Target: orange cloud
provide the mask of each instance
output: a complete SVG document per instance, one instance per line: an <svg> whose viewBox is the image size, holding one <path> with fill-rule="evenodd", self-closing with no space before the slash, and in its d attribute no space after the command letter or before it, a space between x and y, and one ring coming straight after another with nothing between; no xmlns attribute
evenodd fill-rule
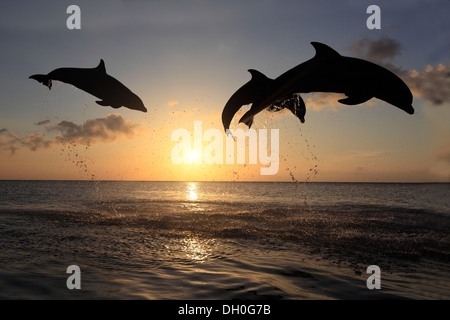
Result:
<svg viewBox="0 0 450 320"><path fill-rule="evenodd" d="M169 107L175 106L175 105L179 104L179 101L175 100L169 100L171 101L167 101L169 102L167 103Z"/></svg>
<svg viewBox="0 0 450 320"><path fill-rule="evenodd" d="M327 108L331 109L336 110L336 107L344 107L349 106L338 103L338 100L347 97L343 94L337 93L325 93L320 92L312 94L307 94L306 96L302 96L304 100L305 104L308 109L321 110Z"/></svg>

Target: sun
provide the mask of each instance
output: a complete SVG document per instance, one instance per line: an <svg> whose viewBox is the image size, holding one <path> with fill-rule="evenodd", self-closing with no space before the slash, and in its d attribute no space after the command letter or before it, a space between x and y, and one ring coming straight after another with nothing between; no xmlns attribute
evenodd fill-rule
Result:
<svg viewBox="0 0 450 320"><path fill-rule="evenodd" d="M189 151L188 158L190 161L194 161L198 160L200 155L199 154L199 153L195 151L191 151L190 153Z"/></svg>

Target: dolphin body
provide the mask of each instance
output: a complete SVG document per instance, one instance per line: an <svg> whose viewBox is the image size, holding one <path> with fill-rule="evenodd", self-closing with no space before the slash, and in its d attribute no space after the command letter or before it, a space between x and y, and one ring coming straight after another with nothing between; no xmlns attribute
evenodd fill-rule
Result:
<svg viewBox="0 0 450 320"><path fill-rule="evenodd" d="M99 65L94 68L59 68L52 71L46 75L40 74L33 75L28 78L36 80L51 89L52 85L52 80L56 80L70 84L102 100L95 102L103 106L110 106L116 109L122 106L134 110L148 112L140 98L120 82L106 73L104 61L101 58Z"/></svg>
<svg viewBox="0 0 450 320"><path fill-rule="evenodd" d="M254 116L263 110L291 98L295 93L328 92L343 93L348 97L337 101L343 104L350 105L356 105L367 101L374 97L389 103L403 110L409 114L413 114L414 110L412 106L413 97L409 88L398 76L384 68L371 62L356 58L342 56L333 49L326 45L318 42L311 42L316 51L315 57L289 70L275 79L270 79L260 72L252 69L248 70L252 74L252 79L233 94L223 109L222 120L225 130L227 130L236 112L244 105L252 103L251 109L241 117L240 122L251 126ZM304 103L298 95L301 113L304 117ZM299 117L304 123L304 118Z"/></svg>

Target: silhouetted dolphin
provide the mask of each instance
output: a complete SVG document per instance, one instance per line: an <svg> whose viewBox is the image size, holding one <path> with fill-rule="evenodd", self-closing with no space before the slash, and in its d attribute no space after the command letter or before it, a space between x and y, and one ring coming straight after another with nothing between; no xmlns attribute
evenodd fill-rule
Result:
<svg viewBox="0 0 450 320"><path fill-rule="evenodd" d="M275 79L270 79L260 72L252 69L248 70L252 74L252 79L233 94L223 109L222 120L225 130L228 128L236 112L244 105L252 103L251 109L241 117L240 122L251 126L254 115L276 103L290 98L295 93L326 92L344 93L348 98L338 100L341 104L354 105L367 101L374 97L389 103L411 114L415 113L412 104L413 97L408 87L398 76L384 68L371 62L356 58L342 56L327 45L316 42L311 42L317 53L313 58L291 69ZM304 104L302 99L300 103Z"/></svg>
<svg viewBox="0 0 450 320"><path fill-rule="evenodd" d="M80 89L98 98L102 99L102 101L96 101L97 104L104 106L110 106L117 109L123 106L135 110L147 112L142 100L120 82L106 73L104 61L102 59L96 68L59 68L52 71L46 75L38 74L28 77L34 79L51 89L52 85L52 80L56 80L71 84Z"/></svg>

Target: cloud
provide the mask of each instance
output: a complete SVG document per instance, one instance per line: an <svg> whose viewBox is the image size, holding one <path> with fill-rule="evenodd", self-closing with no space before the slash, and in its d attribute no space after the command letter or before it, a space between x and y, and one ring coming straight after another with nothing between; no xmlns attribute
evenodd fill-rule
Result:
<svg viewBox="0 0 450 320"><path fill-rule="evenodd" d="M179 101L175 100L169 100L171 101L167 101L169 102L167 103L169 107L175 106L175 105L179 104Z"/></svg>
<svg viewBox="0 0 450 320"><path fill-rule="evenodd" d="M429 65L425 67L423 71L413 70L409 72L398 69L397 73L410 87L415 97L421 97L435 105L440 105L447 102L450 102L450 62L447 65L441 64L434 66Z"/></svg>
<svg viewBox="0 0 450 320"><path fill-rule="evenodd" d="M11 155L14 155L16 151L20 149L21 147L25 147L33 151L40 149L46 149L50 148L54 141L48 139L41 133L32 133L21 137L10 131L6 129L0 129L0 151L9 151Z"/></svg>
<svg viewBox="0 0 450 320"><path fill-rule="evenodd" d="M355 52L358 56L363 57L368 60L375 61L381 61L387 59L392 59L396 56L401 54L401 44L396 40L385 36L375 40L370 40L366 38L363 38L354 43L350 48L351 51Z"/></svg>
<svg viewBox="0 0 450 320"><path fill-rule="evenodd" d="M345 94L335 93L329 93L317 92L317 93L302 95L304 101L307 108L310 108L318 111L319 110L327 108L336 110L336 107L345 107L348 105L339 104L338 100L346 97Z"/></svg>
<svg viewBox="0 0 450 320"><path fill-rule="evenodd" d="M48 120L44 120L36 123L34 124L39 126L48 124L52 121Z"/></svg>
<svg viewBox="0 0 450 320"><path fill-rule="evenodd" d="M0 151L9 151L12 155L21 148L25 148L34 151L41 149L48 149L58 144L67 142L84 144L85 145L92 145L98 143L112 143L123 138L131 139L139 133L143 132L145 129L136 124L130 120L126 120L120 114L111 114L103 118L87 120L84 124L80 125L65 120L53 125L48 121L41 121L41 125L45 124L45 129L49 134L56 133L54 137L48 138L42 133L33 133L23 136L19 136L12 132L6 129L0 129Z"/></svg>
<svg viewBox="0 0 450 320"><path fill-rule="evenodd" d="M110 114L104 118L100 118L88 120L83 125L78 125L72 122L64 120L55 125L47 125L46 128L48 132L57 132L61 135L57 137L62 141L71 141L89 145L100 141L104 143L111 143L123 137L131 138L137 133L138 126L130 120L125 120L120 114Z"/></svg>
<svg viewBox="0 0 450 320"><path fill-rule="evenodd" d="M19 147L17 146L17 142L18 142L20 138L12 132L4 128L0 130L0 151L8 151L13 155Z"/></svg>
<svg viewBox="0 0 450 320"><path fill-rule="evenodd" d="M32 133L34 134L29 134L23 137L19 140L22 145L26 147L32 151L35 151L39 149L47 149L51 147L54 142L53 141L48 139L41 133Z"/></svg>

